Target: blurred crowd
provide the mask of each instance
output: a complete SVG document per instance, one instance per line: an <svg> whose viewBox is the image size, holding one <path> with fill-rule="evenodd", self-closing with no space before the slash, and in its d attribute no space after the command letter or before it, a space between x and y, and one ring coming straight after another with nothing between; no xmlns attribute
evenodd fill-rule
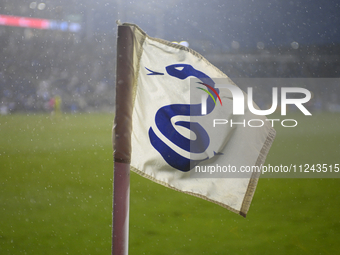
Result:
<svg viewBox="0 0 340 255"><path fill-rule="evenodd" d="M18 28L0 27L0 54L1 58L0 71L0 112L35 111L53 111L55 98L60 98L62 111L95 111L112 110L114 106L114 97L115 89L114 85L115 69L115 38L109 38L102 36L98 36L92 40L86 40L77 34L58 31L48 31Z"/></svg>
<svg viewBox="0 0 340 255"><path fill-rule="evenodd" d="M97 111L114 111L115 96L115 36L97 35L89 40L78 34L58 31L49 31L24 28L0 27L0 55L1 59L0 70L0 114L5 114L13 112L53 112L57 106L64 112ZM232 78L276 77L281 78L340 78L339 51L331 55L328 48L324 53L322 48L307 48L299 51L282 51L275 49L270 52L262 51L246 52L235 52L211 55L207 54L206 58ZM329 87L317 85L314 89L318 93L316 107L325 110L333 109L340 111L339 85L334 84ZM268 93L261 93L259 97L264 97ZM331 108L327 105L331 103Z"/></svg>

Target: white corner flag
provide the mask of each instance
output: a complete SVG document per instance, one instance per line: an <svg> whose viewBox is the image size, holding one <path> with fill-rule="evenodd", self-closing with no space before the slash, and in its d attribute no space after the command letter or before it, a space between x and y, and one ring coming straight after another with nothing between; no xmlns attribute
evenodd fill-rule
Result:
<svg viewBox="0 0 340 255"><path fill-rule="evenodd" d="M150 37L136 25L126 23L122 26L129 26L133 30L134 38L133 66L134 70L132 126L131 143L132 148L131 159L131 170L153 181L178 191L202 198L220 205L245 217L247 213L254 194L259 176L259 171L264 162L275 136L275 131L265 117L252 114L258 108L252 101L250 112L248 105L247 95L224 74L198 53L186 47L163 40Z"/></svg>

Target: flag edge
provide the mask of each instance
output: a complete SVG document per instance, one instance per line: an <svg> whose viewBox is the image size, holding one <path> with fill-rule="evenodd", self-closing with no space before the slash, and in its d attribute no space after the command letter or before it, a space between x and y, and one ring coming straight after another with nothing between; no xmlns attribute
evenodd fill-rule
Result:
<svg viewBox="0 0 340 255"><path fill-rule="evenodd" d="M226 77L232 85L234 85L238 87L230 78L230 77L223 72L213 64L209 61L202 55L196 51L192 49L182 45L173 43L164 39L152 37L150 36L137 25L132 23L123 23L122 26L128 26L133 27L139 31L143 36L143 42L142 40L141 45L142 47L145 40L145 38L161 43L170 47L183 50L188 52L205 62L205 64L209 65L210 66L217 72L222 76ZM143 49L141 49L140 54L137 61L140 62L140 59L142 55ZM137 75L136 80L139 79Z"/></svg>
<svg viewBox="0 0 340 255"><path fill-rule="evenodd" d="M242 204L240 211L240 215L244 217L246 217L248 211L254 195L260 175L260 172L254 172L250 178L248 185ZM263 165L265 161L276 135L276 133L275 129L271 127L263 144L262 148L255 164L255 166L259 166Z"/></svg>
<svg viewBox="0 0 340 255"><path fill-rule="evenodd" d="M163 186L179 192L182 193L183 193L196 197L200 198L209 202L215 203L216 204L230 211L241 215L239 210L237 210L223 203L212 199L205 196L201 194L196 193L187 191L184 191L172 186L165 182L158 180L138 169L132 166L130 166L130 170L141 176L154 182Z"/></svg>

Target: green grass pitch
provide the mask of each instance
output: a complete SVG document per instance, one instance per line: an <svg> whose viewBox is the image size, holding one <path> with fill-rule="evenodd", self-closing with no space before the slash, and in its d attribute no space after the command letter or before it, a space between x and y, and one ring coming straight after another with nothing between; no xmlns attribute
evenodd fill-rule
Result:
<svg viewBox="0 0 340 255"><path fill-rule="evenodd" d="M38 115L17 115L0 116L0 254L111 254L112 180L113 172L111 134L113 114L67 114L60 116ZM340 248L339 236L340 232L340 221L338 216L340 209L340 178L334 178L284 178L261 178L246 219L212 203L168 189L132 173L131 178L130 221L130 254L183 255L196 254L337 254ZM314 114L310 117L294 115L289 117L297 119L299 123L296 128L284 128L277 124L277 136L267 158L266 164L278 165L299 164L340 164L340 114Z"/></svg>

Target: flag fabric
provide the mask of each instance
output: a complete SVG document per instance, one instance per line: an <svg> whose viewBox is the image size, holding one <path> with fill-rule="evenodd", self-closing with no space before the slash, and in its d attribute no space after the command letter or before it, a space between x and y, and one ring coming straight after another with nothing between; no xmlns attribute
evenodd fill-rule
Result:
<svg viewBox="0 0 340 255"><path fill-rule="evenodd" d="M246 93L242 92L239 96L244 98L244 114L235 115L233 109L236 100L230 89L217 86L219 79L228 84L237 87L228 77L196 52L186 47L163 40L150 37L136 25L124 23L123 26L130 26L134 34L134 48L133 61L134 75L132 127L131 142L132 149L131 158L131 170L155 182L178 191L186 193L213 202L245 217L247 213L256 188L259 176L259 172L251 172L241 176L234 177L225 172L247 166L255 166L260 167L264 162L275 136L275 131L264 116L254 116L247 107ZM222 175L215 174L221 169L225 170ZM201 171L204 175L196 174Z"/></svg>

